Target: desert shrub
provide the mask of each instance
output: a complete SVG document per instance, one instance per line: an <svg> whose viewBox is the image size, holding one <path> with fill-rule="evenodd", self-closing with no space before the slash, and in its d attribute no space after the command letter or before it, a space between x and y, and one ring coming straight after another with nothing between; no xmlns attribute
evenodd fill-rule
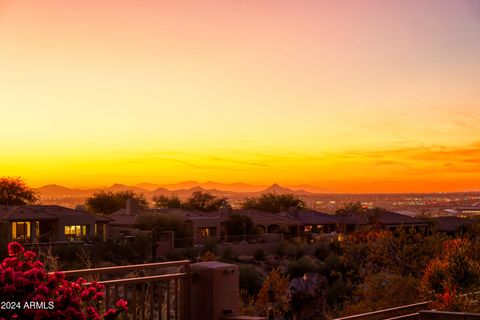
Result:
<svg viewBox="0 0 480 320"><path fill-rule="evenodd" d="M277 248L276 253L278 256L282 257L286 257L290 259L298 259L304 255L306 246L303 242L282 241Z"/></svg>
<svg viewBox="0 0 480 320"><path fill-rule="evenodd" d="M348 302L344 314L347 315L363 313L393 307L415 303L420 301L418 286L418 280L411 276L403 276L399 274L395 274L386 272L370 273L366 278L356 289L353 293L354 299Z"/></svg>
<svg viewBox="0 0 480 320"><path fill-rule="evenodd" d="M240 292L240 314L246 316L253 316L256 314L255 301L255 296L248 293L245 289L241 289Z"/></svg>
<svg viewBox="0 0 480 320"><path fill-rule="evenodd" d="M296 260L290 262L287 266L286 274L289 275L290 279L291 279L303 276L306 273L310 273L319 271L317 266L312 260L307 257L301 257L300 259Z"/></svg>
<svg viewBox="0 0 480 320"><path fill-rule="evenodd" d="M200 261L216 261L217 259L217 257L215 253L210 251L205 251L199 258Z"/></svg>
<svg viewBox="0 0 480 320"><path fill-rule="evenodd" d="M216 239L212 237L207 237L209 238L205 238L203 244L204 246L203 251L204 253L207 252L217 253L217 241Z"/></svg>
<svg viewBox="0 0 480 320"><path fill-rule="evenodd" d="M239 281L240 289L246 291L250 295L256 295L262 286L263 276L259 269L253 266L247 265L239 265L239 270L240 274L239 277Z"/></svg>
<svg viewBox="0 0 480 320"><path fill-rule="evenodd" d="M231 262L235 261L236 257L233 250L231 246L228 246L224 247L221 257L221 261L226 262Z"/></svg>
<svg viewBox="0 0 480 320"><path fill-rule="evenodd" d="M262 287L259 292L257 296L255 307L258 313L265 316L267 313L267 311L270 307L276 315L285 314L289 308L289 304L287 296L288 292L289 284L289 278L283 274L279 269L274 269L266 277Z"/></svg>
<svg viewBox="0 0 480 320"><path fill-rule="evenodd" d="M329 254L330 252L330 245L326 242L319 242L316 244L315 253L315 257L321 261L324 261Z"/></svg>
<svg viewBox="0 0 480 320"><path fill-rule="evenodd" d="M436 309L450 311L479 311L472 309L470 305L474 298L469 302L469 297L461 294L470 294L478 290L480 283L480 264L475 255L478 248L470 241L466 239L454 239L444 243L443 252L435 257L426 267L424 275L421 280L420 286L424 297L432 301L432 307Z"/></svg>
<svg viewBox="0 0 480 320"><path fill-rule="evenodd" d="M328 305L333 307L333 309L343 309L343 303L351 297L353 292L354 288L351 282L345 280L340 276L329 284L327 295L327 301Z"/></svg>

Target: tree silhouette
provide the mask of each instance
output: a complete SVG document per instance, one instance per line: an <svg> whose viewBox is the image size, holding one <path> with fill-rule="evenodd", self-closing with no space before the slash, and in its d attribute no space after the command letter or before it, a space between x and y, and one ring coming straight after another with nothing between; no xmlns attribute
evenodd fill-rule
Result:
<svg viewBox="0 0 480 320"><path fill-rule="evenodd" d="M17 177L2 177L0 180L0 205L19 205L32 204L36 202L39 198L37 193L28 186L26 184L21 178Z"/></svg>
<svg viewBox="0 0 480 320"><path fill-rule="evenodd" d="M192 193L191 197L182 205L185 209L196 210L206 212L217 210L226 202L227 198L218 198L212 194L205 192L197 191Z"/></svg>
<svg viewBox="0 0 480 320"><path fill-rule="evenodd" d="M348 202L350 203L345 203L342 207L336 210L336 215L342 217L347 216L358 215L364 213L365 213L366 209L362 206L361 202Z"/></svg>
<svg viewBox="0 0 480 320"><path fill-rule="evenodd" d="M182 204L180 198L176 195L172 195L168 197L164 195L161 195L153 197L154 206L157 208L171 208L169 209L176 208L180 208Z"/></svg>
<svg viewBox="0 0 480 320"><path fill-rule="evenodd" d="M148 204L142 193L138 194L131 191L111 192L100 191L100 192L95 193L90 197L86 199L85 203L87 210L91 212L105 215L109 215L116 211L125 207L128 199L135 201L139 210L144 210L148 208Z"/></svg>
<svg viewBox="0 0 480 320"><path fill-rule="evenodd" d="M292 207L299 208L306 206L302 199L299 198L292 194L263 193L259 197L253 198L247 198L244 202L242 207L245 209L252 209L264 211L268 212L279 213L287 210Z"/></svg>

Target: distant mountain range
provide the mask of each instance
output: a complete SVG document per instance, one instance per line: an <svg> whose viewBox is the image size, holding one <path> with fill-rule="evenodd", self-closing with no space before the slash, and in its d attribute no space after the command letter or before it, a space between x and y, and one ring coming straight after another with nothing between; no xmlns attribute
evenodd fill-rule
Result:
<svg viewBox="0 0 480 320"><path fill-rule="evenodd" d="M167 184L163 185L151 183L142 183L131 186L117 183L105 188L94 188L88 189L70 188L54 184L47 185L34 189L40 194L41 198L63 198L68 197L85 198L98 191L115 192L130 190L137 193L143 193L147 199L155 196L164 195L168 196L174 194L182 198L188 197L195 191L209 192L218 196L238 197L255 196L264 193L272 192L282 194L309 195L320 193L331 193L332 191L308 185L304 185L290 188L283 187L275 183L268 187L257 185L251 185L244 183L231 183L227 184L208 181L203 183L192 181L187 181L174 184Z"/></svg>

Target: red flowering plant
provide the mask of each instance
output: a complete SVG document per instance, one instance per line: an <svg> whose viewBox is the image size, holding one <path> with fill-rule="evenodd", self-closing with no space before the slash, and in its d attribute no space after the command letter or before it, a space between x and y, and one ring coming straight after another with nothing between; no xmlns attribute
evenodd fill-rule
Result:
<svg viewBox="0 0 480 320"><path fill-rule="evenodd" d="M127 301L119 300L114 307L101 314L101 306L104 301L104 286L96 282L87 284L86 280L80 278L72 282L65 279L64 274L60 272L46 273L42 261L35 260L36 254L32 251L25 251L22 245L17 242L11 242L8 246L9 257L5 258L0 265L0 316L0 320L13 319L30 319L34 320L47 319L110 320L119 318L128 312Z"/></svg>
<svg viewBox="0 0 480 320"><path fill-rule="evenodd" d="M444 242L443 249L441 254L430 261L425 270L420 285L424 298L431 301L431 307L438 310L471 312L470 311L479 312L472 309L473 301L477 299L476 294L480 285L480 263L474 254L476 250L473 243L467 239L455 239Z"/></svg>

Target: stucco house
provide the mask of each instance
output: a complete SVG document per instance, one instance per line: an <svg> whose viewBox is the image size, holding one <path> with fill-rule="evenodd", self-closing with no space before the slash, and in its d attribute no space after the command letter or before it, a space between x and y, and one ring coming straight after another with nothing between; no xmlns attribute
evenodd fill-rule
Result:
<svg viewBox="0 0 480 320"><path fill-rule="evenodd" d="M105 217L94 215L81 210L77 210L55 205L26 205L24 206L0 206L0 220L2 239L9 241L13 240L31 242L58 242L92 240L100 240L104 241L108 239L108 226L110 219Z"/></svg>

